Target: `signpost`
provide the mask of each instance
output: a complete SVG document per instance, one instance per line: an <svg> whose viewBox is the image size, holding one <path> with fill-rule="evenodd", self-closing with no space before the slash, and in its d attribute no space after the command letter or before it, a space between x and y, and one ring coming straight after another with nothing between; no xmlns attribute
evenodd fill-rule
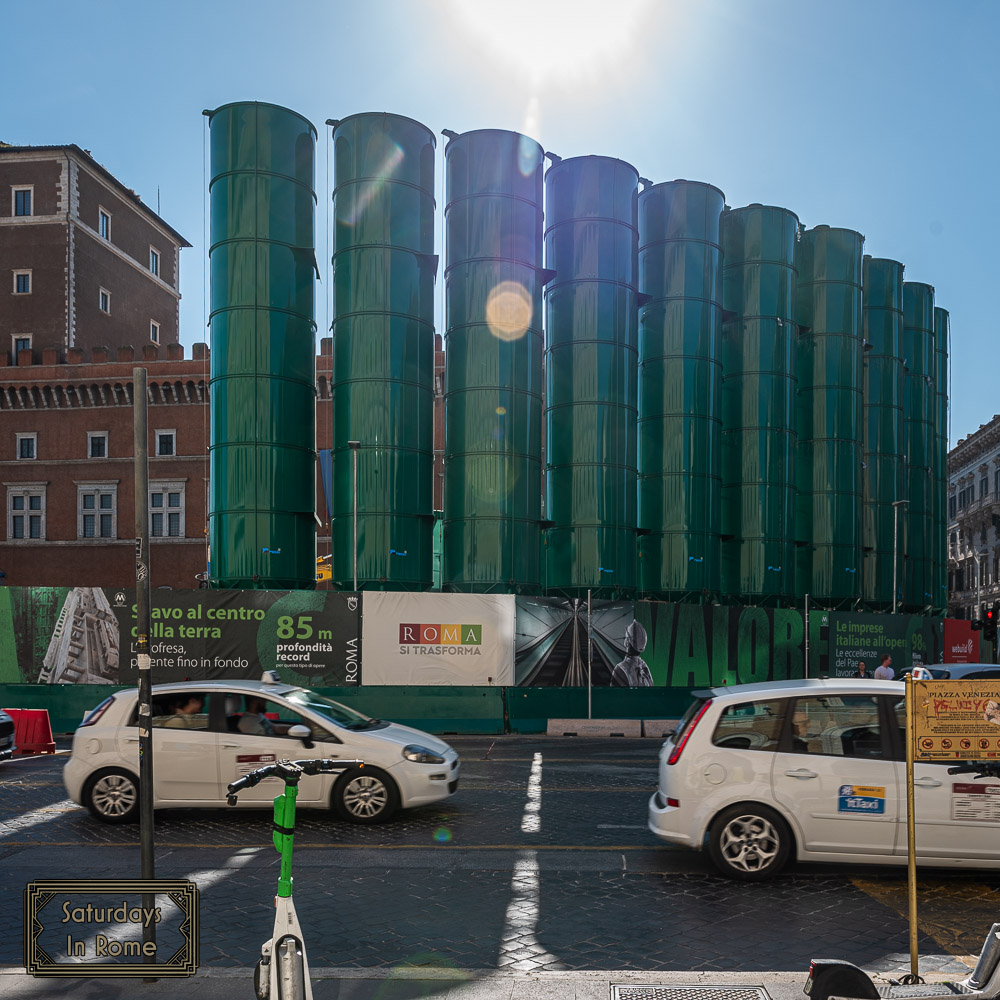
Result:
<svg viewBox="0 0 1000 1000"><path fill-rule="evenodd" d="M915 849L914 788L914 761L958 762L980 760L1000 759L1000 681L991 680L915 680L908 673L905 678L906 692L906 742L909 900L911 974L918 975ZM960 807L972 818L1000 818L1000 804L994 804L995 795L975 794L976 785L971 787Z"/></svg>

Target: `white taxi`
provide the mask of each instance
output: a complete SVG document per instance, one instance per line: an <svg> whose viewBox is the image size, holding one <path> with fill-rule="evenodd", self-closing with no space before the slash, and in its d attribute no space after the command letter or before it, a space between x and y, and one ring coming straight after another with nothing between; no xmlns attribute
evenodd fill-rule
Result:
<svg viewBox="0 0 1000 1000"><path fill-rule="evenodd" d="M660 750L658 787L648 803L648 829L667 842L706 851L714 865L727 876L755 881L775 875L789 860L900 865L907 863L907 834L904 684L897 681L844 678L758 683L693 692L693 704ZM948 763L915 763L915 839L918 864L972 868L1000 868L1000 783L947 773Z"/></svg>
<svg viewBox="0 0 1000 1000"><path fill-rule="evenodd" d="M456 792L461 767L457 752L442 740L419 730L369 717L309 689L275 682L266 675L262 681L194 681L153 686L152 715L154 807L225 807L227 785L249 771L279 759L327 758L364 761L365 767L309 777L300 783L297 801L299 806L332 808L345 820L364 824L387 821L397 809L434 803ZM87 807L100 820L114 824L137 819L139 796L137 691L117 691L89 714L74 735L71 757L64 770L64 782L71 800ZM240 793L237 808L269 807L280 788L267 781Z"/></svg>

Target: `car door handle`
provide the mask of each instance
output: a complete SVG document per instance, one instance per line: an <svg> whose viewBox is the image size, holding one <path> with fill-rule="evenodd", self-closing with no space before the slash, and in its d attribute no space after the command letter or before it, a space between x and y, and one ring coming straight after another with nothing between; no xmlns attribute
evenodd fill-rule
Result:
<svg viewBox="0 0 1000 1000"><path fill-rule="evenodd" d="M785 772L786 776L803 779L808 779L818 777L817 772L802 768L792 770L788 770Z"/></svg>
<svg viewBox="0 0 1000 1000"><path fill-rule="evenodd" d="M927 787L938 787L942 785L942 781L931 778L914 778L914 786Z"/></svg>
<svg viewBox="0 0 1000 1000"><path fill-rule="evenodd" d="M236 749L240 748L240 744L235 744L223 743L220 744L221 748L228 749Z"/></svg>
<svg viewBox="0 0 1000 1000"><path fill-rule="evenodd" d="M136 744L140 742L138 737L128 737L123 741L130 744Z"/></svg>

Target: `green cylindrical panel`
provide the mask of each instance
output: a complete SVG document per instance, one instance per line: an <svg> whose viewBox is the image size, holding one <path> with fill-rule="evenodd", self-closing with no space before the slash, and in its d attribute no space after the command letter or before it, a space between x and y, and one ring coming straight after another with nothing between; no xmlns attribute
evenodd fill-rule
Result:
<svg viewBox="0 0 1000 1000"><path fill-rule="evenodd" d="M645 596L663 600L720 590L721 435L721 380L722 272L720 220L724 206L724 194L709 184L679 180L652 186L639 195L639 290L644 302L639 313L638 467L639 589Z"/></svg>
<svg viewBox="0 0 1000 1000"><path fill-rule="evenodd" d="M332 584L341 589L354 588L354 455L348 442L357 441L357 576L359 589L424 590L433 585L433 435L434 285L437 261L434 255L434 134L413 119L391 114L365 113L336 122L333 132L334 184L334 231Z"/></svg>
<svg viewBox="0 0 1000 1000"><path fill-rule="evenodd" d="M482 129L453 137L446 146L445 389L445 466L442 587L451 591L537 593L541 585L540 558L542 399L542 226L543 150L537 142L515 132Z"/></svg>
<svg viewBox="0 0 1000 1000"><path fill-rule="evenodd" d="M545 264L552 276L545 291L547 343L546 358L546 511L548 520L543 581L546 591L577 597L615 598L634 594L636 553L636 498L638 173L631 165L609 157L587 156L561 160L547 172L545 182L546 205Z"/></svg>
<svg viewBox="0 0 1000 1000"><path fill-rule="evenodd" d="M934 518L935 467L934 456L936 444L934 314L934 288L926 283L903 282L904 335L904 439L907 485L902 589L904 609L911 611L921 611L933 604Z"/></svg>
<svg viewBox="0 0 1000 1000"><path fill-rule="evenodd" d="M948 432L949 401L948 396L948 356L950 345L950 316L948 311L936 306L934 312L935 404L935 463L934 467L935 489L933 498L934 512L934 551L932 603L936 613L945 613L947 605L947 484Z"/></svg>
<svg viewBox="0 0 1000 1000"><path fill-rule="evenodd" d="M316 131L303 116L272 104L233 103L208 112L211 154L209 263L211 278L211 419L209 527L212 586L246 589L312 589L315 585L315 322L314 318L315 254L315 193L313 187Z"/></svg>
<svg viewBox="0 0 1000 1000"><path fill-rule="evenodd" d="M794 509L796 363L797 341L794 313L796 278L794 259L798 222L794 213L782 208L754 205L723 213L721 227L723 254L723 305L728 318L722 326L722 592L750 604L774 602L794 597L795 567Z"/></svg>
<svg viewBox="0 0 1000 1000"><path fill-rule="evenodd" d="M862 368L862 235L846 229L819 226L801 233L796 252L798 283L796 315L799 327L797 422L798 426L796 536L804 543L797 571L796 589L821 602L837 603L861 598L863 573L862 546L863 381Z"/></svg>
<svg viewBox="0 0 1000 1000"><path fill-rule="evenodd" d="M891 609L893 601L893 557L897 557L897 588L902 568L896 543L902 541L902 535L894 532L894 501L906 500L903 410L903 265L896 261L866 255L863 260L864 400L863 540L864 552L863 598L868 606L881 610ZM898 513L905 519L905 506Z"/></svg>

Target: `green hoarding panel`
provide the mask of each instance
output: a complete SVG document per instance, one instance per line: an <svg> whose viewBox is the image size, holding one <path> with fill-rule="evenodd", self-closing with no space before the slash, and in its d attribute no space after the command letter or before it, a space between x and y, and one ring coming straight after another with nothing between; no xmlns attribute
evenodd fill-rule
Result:
<svg viewBox="0 0 1000 1000"><path fill-rule="evenodd" d="M542 403L542 218L543 154L538 142L517 133L498 130L479 130L452 137L446 146L445 387L445 464L442 588L450 591L537 593L541 586L540 552Z"/></svg>
<svg viewBox="0 0 1000 1000"><path fill-rule="evenodd" d="M211 280L211 424L209 526L212 586L245 589L312 589L315 585L315 348L314 291L316 275L313 184L316 129L296 112L268 104L236 102L208 112L211 154L209 263Z"/></svg>
<svg viewBox="0 0 1000 1000"><path fill-rule="evenodd" d="M796 275L794 257L799 222L794 213L779 207L753 205L723 213L721 228L723 252L723 305L727 315L722 330L722 547L721 586L724 594L752 604L771 604L794 599L795 571L794 507L796 431L795 420L797 336L795 322Z"/></svg>
<svg viewBox="0 0 1000 1000"><path fill-rule="evenodd" d="M545 264L552 276L545 290L547 344L546 359L546 514L551 526L547 529L543 583L545 591L575 597L614 598L634 594L636 567L636 498L638 173L631 165L609 157L589 156L561 160L546 173L546 203Z"/></svg>
<svg viewBox="0 0 1000 1000"><path fill-rule="evenodd" d="M358 589L423 590L433 585L433 439L434 287L437 261L434 255L434 134L413 119L391 114L357 114L333 124L334 231L332 584L339 589L353 589L356 546ZM355 457L357 462L357 534L355 539ZM349 445L358 442L356 457Z"/></svg>
<svg viewBox="0 0 1000 1000"><path fill-rule="evenodd" d="M643 595L659 599L719 592L720 581L721 437L721 397L722 256L719 224L725 203L723 193L709 184L679 180L649 187L639 195L639 290L645 302L639 309L638 461L638 589Z"/></svg>
<svg viewBox="0 0 1000 1000"><path fill-rule="evenodd" d="M903 282L904 335L903 354L905 360L904 381L904 440L907 482L905 528L902 545L903 606L906 611L917 612L934 605L934 516L936 425L934 314L934 288L926 283Z"/></svg>
<svg viewBox="0 0 1000 1000"><path fill-rule="evenodd" d="M798 360L796 537L803 544L798 562L796 589L818 601L835 605L860 599L862 592L863 351L862 268L863 236L850 230L821 226L802 232L795 252L798 277L796 316L800 329Z"/></svg>
<svg viewBox="0 0 1000 1000"><path fill-rule="evenodd" d="M902 539L898 518L906 515L905 505L893 506L906 498L903 408L903 265L896 261L866 255L863 259L864 415L863 525L864 568L863 597L867 606L880 610L891 610L893 603L893 559L897 558L896 583L898 589L901 564L898 559L898 544Z"/></svg>

